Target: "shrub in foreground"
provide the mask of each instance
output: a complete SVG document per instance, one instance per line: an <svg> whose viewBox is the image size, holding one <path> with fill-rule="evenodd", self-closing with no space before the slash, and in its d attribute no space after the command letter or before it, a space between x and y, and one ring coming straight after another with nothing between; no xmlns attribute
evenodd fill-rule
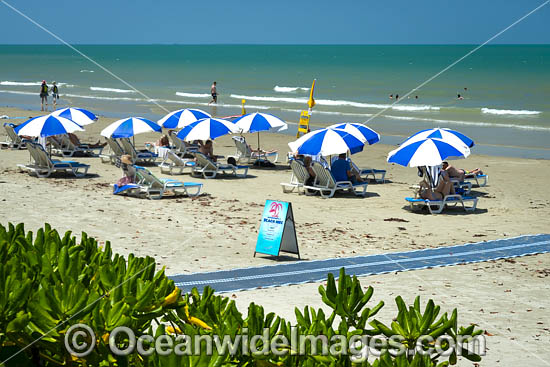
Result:
<svg viewBox="0 0 550 367"><path fill-rule="evenodd" d="M0 362L5 361L6 366L214 366L301 366L430 367L456 364L458 357L455 346L461 347L482 332L473 325L458 328L458 314L456 308L451 314L443 313L431 299L422 309L419 297L408 307L400 296L396 298L398 313L395 319L388 325L374 318L384 304L369 305L374 291L370 286L365 291L356 277L349 277L342 268L338 280L329 273L326 285L318 287L322 300L330 308L330 313L311 307L295 309L296 325L272 313L266 314L261 306L251 303L245 316L239 312L233 300L216 294L207 286L201 295L196 289L184 295L164 273L164 269L155 272L155 260L149 257L141 258L130 255L128 259L113 253L109 241L103 247L83 232L78 240L69 231L62 236L47 224L34 235L30 232L26 233L22 224L0 226ZM156 351L146 355L135 352L125 355L113 354L113 348L126 349L133 343L127 334L110 335L121 327L127 327L136 337L151 336L150 340L162 335L174 345L180 344L184 335L186 353L160 353ZM84 356L75 356L67 350L65 342L68 331L76 324L86 324L95 333L86 340L92 347L90 353ZM196 342L195 336L235 340L243 335L252 348L236 348L232 353L209 350L206 344ZM366 343L378 354L370 359L356 357ZM253 339L254 335L265 335L268 340L279 339L275 347L267 348L265 339ZM463 348L461 355L472 361L479 361L480 357ZM433 339L444 339L438 350L433 351ZM355 337L363 343L340 343ZM154 341L145 342L147 349L154 347ZM373 343L374 339L388 343Z"/></svg>

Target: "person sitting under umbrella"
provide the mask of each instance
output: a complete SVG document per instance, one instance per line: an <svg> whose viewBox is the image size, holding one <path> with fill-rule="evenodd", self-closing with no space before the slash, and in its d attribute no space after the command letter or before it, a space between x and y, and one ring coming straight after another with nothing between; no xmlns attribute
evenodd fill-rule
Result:
<svg viewBox="0 0 550 367"><path fill-rule="evenodd" d="M419 195L422 199L425 199L435 201L442 200L446 196L451 194L455 194L454 187L450 179L449 175L446 171L442 170L440 173L440 179L436 187L433 190L427 177L422 181L420 182Z"/></svg>
<svg viewBox="0 0 550 367"><path fill-rule="evenodd" d="M207 140L204 144L200 144L199 151L199 152L203 154L213 161L214 162L218 161L217 160L217 157L214 155L213 150L213 145L211 140Z"/></svg>
<svg viewBox="0 0 550 367"><path fill-rule="evenodd" d="M121 167L123 173L123 177L117 181L116 185L119 187L132 183L134 183L135 179L136 172L135 168L133 164L132 157L129 155L122 155L120 159Z"/></svg>
<svg viewBox="0 0 550 367"><path fill-rule="evenodd" d="M365 182L356 171L351 168L350 162L347 161L346 157L346 153L342 153L337 157L339 158L332 163L331 171L336 182L343 181L351 181L352 183Z"/></svg>

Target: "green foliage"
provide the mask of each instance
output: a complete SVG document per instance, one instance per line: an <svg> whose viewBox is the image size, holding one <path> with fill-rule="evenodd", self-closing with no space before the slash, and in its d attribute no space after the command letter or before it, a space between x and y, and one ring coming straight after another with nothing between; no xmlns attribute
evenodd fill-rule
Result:
<svg viewBox="0 0 550 367"><path fill-rule="evenodd" d="M426 354L414 353L416 347L426 350L432 345L423 341L426 336L436 337L444 335L457 344L464 335L476 336L482 333L473 326L459 328L457 310L439 315L441 309L430 299L422 310L418 296L412 306L407 306L400 296L396 298L398 315L389 326L374 318L383 306L383 302L369 305L374 291L371 286L364 290L357 278L348 276L342 268L337 282L332 274L328 274L327 285L319 287L319 294L331 312L307 306L302 310L295 308L296 325L254 303L250 304L246 315L240 313L232 299L217 295L207 286L201 295L196 288L183 296L162 270L155 272L155 260L149 257L139 258L129 254L128 259L113 253L109 241L102 247L83 232L79 241L69 232L61 236L47 224L34 235L25 232L22 225L0 226L0 362L19 351L5 366L30 366L39 359L44 366L144 366L159 367L270 366L438 367L457 363L456 351L448 356L436 353ZM128 327L138 336L148 335L156 337L163 335L174 345L181 345L180 355L155 353L145 356L134 353L124 356L114 355L109 347L110 341L120 348L128 346L130 341L124 336L111 336L112 331L121 326ZM79 358L71 355L65 348L64 339L71 326L82 323L87 325L96 333L91 354ZM378 337L400 338L379 349L381 357L362 360L354 357L361 346L340 343L341 338L348 339L361 336L361 343L367 343ZM205 344L195 343L194 336L218 337L219 341L234 341L242 335L254 350L243 348L228 344L223 352L214 346L210 355ZM479 361L480 357L463 351L463 356L472 361ZM278 337L280 341L273 349L269 343ZM405 350L404 354L397 356L391 353L396 350ZM265 339L251 337L264 334Z"/></svg>

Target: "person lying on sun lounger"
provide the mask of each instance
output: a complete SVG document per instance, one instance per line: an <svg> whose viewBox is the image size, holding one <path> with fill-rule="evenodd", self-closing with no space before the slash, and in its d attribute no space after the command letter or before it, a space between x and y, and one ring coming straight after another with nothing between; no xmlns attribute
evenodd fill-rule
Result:
<svg viewBox="0 0 550 367"><path fill-rule="evenodd" d="M68 136L71 142L77 147L81 146L82 144L78 137L73 133L68 133ZM101 141L99 139L98 142L94 144L84 144L89 148L99 148L104 147L108 144L105 142L106 143L101 143Z"/></svg>
<svg viewBox="0 0 550 367"><path fill-rule="evenodd" d="M451 194L455 194L454 187L450 179L449 174L445 171L441 171L440 175L440 179L438 185L433 189L428 181L424 180L420 182L419 195L422 199L434 200L435 201L442 200L446 196Z"/></svg>
<svg viewBox="0 0 550 367"><path fill-rule="evenodd" d="M213 161L214 162L218 161L217 160L217 157L214 155L213 150L213 145L211 140L207 140L205 143L200 145L199 152L203 154Z"/></svg>
<svg viewBox="0 0 550 367"><path fill-rule="evenodd" d="M477 168L471 171L467 171L463 169L458 169L444 161L442 164L442 169L448 173L451 178L455 178L459 180L460 182L464 181L466 175L469 174L477 175L481 175L484 173L480 170L482 169Z"/></svg>
<svg viewBox="0 0 550 367"><path fill-rule="evenodd" d="M351 181L352 183L365 182L360 176L358 172L352 169L350 162L347 161L346 157L346 153L344 153L339 155L337 160L332 163L331 171L334 177L335 181L339 182L340 181Z"/></svg>

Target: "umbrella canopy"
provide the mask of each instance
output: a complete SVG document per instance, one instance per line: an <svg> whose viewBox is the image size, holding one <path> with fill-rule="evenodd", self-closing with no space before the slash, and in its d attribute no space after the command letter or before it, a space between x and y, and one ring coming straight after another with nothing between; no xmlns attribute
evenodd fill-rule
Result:
<svg viewBox="0 0 550 367"><path fill-rule="evenodd" d="M226 120L214 118L205 118L192 123L183 128L177 135L177 137L185 141L204 140L213 140L224 135L238 132L237 126L231 122Z"/></svg>
<svg viewBox="0 0 550 367"><path fill-rule="evenodd" d="M137 134L151 132L161 132L161 127L152 121L141 117L130 117L132 118L122 119L117 121L108 126L101 131L101 135L108 138L127 138L132 137Z"/></svg>
<svg viewBox="0 0 550 367"><path fill-rule="evenodd" d="M168 114L158 121L158 124L167 129L179 129L184 127L195 121L202 119L211 117L211 115L201 110L197 109L179 109L181 110L174 111Z"/></svg>
<svg viewBox="0 0 550 367"><path fill-rule="evenodd" d="M89 111L84 109L71 107L67 108L59 109L51 113L52 116L58 116L66 118L73 121L82 126L90 124L96 122L98 118L96 115Z"/></svg>
<svg viewBox="0 0 550 367"><path fill-rule="evenodd" d="M324 128L305 134L297 140L288 144L292 152L297 152L298 154L317 155L327 156L345 153L349 150L351 154L352 154L362 151L364 143L351 134L341 129Z"/></svg>
<svg viewBox="0 0 550 367"><path fill-rule="evenodd" d="M357 123L341 123L328 126L331 128L341 129L351 134L363 142L367 143L370 145L374 144L380 141L380 135L376 132L367 126L363 124Z"/></svg>
<svg viewBox="0 0 550 367"><path fill-rule="evenodd" d="M280 131L287 129L288 125L284 121L277 117L273 115L264 113L251 113L243 116L233 121L234 124L239 128L241 133L251 133L269 130L273 130Z"/></svg>
<svg viewBox="0 0 550 367"><path fill-rule="evenodd" d="M82 127L73 121L63 117L49 115L45 115L28 120L15 128L15 132L19 135L38 137L44 137L70 133L77 131L85 131Z"/></svg>
<svg viewBox="0 0 550 367"><path fill-rule="evenodd" d="M420 131L415 134L411 136L400 145L403 146L425 139L430 138L440 139L454 145L464 144L471 149L474 145L473 140L468 137L457 131L446 128L433 128Z"/></svg>
<svg viewBox="0 0 550 367"><path fill-rule="evenodd" d="M405 166L415 167L422 166L434 166L442 164L443 161L449 158L466 158L470 153L470 148L461 142L457 144L450 143L436 138L427 138L422 140L416 141L400 147L390 152L387 159L388 163L396 163Z"/></svg>

